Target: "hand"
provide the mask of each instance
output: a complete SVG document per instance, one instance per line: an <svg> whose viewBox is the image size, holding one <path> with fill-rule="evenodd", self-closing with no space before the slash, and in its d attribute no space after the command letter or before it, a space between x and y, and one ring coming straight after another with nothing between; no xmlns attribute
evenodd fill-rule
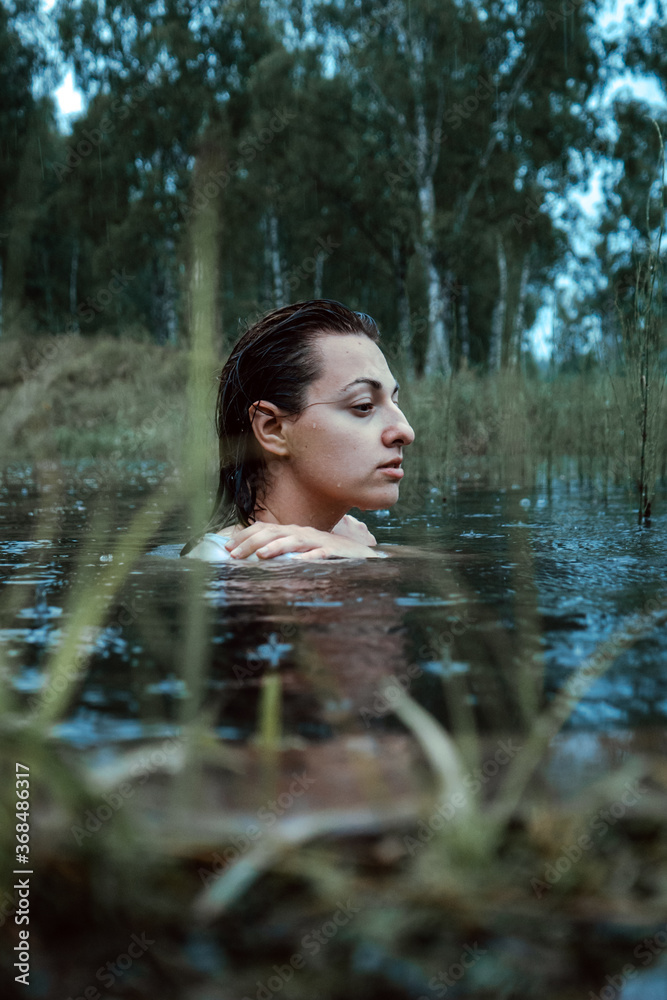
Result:
<svg viewBox="0 0 667 1000"><path fill-rule="evenodd" d="M236 533L226 544L226 548L234 559L243 559L255 552L260 559L268 559L288 553L298 553L300 559L309 560L333 557L348 558L376 558L380 556L370 546L337 533L324 532L314 528L295 525L283 525L265 522L256 522Z"/></svg>
<svg viewBox="0 0 667 1000"><path fill-rule="evenodd" d="M368 546L377 546L376 539L369 530L365 523L348 514L346 514L335 526L332 530L333 534L341 536Z"/></svg>

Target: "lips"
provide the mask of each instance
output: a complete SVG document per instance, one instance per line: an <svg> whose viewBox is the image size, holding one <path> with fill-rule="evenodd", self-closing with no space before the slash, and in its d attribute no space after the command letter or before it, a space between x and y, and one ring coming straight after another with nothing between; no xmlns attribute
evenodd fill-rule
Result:
<svg viewBox="0 0 667 1000"><path fill-rule="evenodd" d="M402 458L396 458L379 466L378 469L391 478L396 479L400 479L404 476L404 471L401 467L402 463Z"/></svg>

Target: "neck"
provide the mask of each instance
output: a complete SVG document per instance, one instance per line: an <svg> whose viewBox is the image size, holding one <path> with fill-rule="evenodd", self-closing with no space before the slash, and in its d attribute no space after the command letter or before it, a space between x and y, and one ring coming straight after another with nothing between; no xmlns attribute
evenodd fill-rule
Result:
<svg viewBox="0 0 667 1000"><path fill-rule="evenodd" d="M258 506L255 510L255 519L259 521L284 525L295 524L305 527L312 527L329 533L347 512L347 506L333 502L327 498L304 495L303 488L290 483L290 476L283 473L274 484L270 485L258 502Z"/></svg>

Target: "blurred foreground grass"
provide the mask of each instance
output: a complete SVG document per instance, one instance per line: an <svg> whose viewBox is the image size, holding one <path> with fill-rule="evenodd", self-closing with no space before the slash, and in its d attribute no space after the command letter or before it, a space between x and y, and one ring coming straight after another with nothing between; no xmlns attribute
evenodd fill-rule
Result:
<svg viewBox="0 0 667 1000"><path fill-rule="evenodd" d="M11 955L17 941L15 885L14 762L30 769L31 838L30 842L32 997L65 998L101 986L96 972L126 955L133 934L148 945L126 974L112 979L112 997L262 1000L281 992L294 999L432 998L456 983L456 997L570 1000L598 991L623 968L661 967L667 906L667 777L664 733L622 734L599 741L604 760L593 780L554 783L550 769L568 767L558 753L557 734L579 699L624 651L667 623L667 606L657 600L621 625L573 674L545 708L541 698L533 708L527 678L517 668L513 681L528 713L523 731L490 740L463 709L471 689L442 682L455 723L450 733L406 694L386 692L407 736L344 735L324 744L297 745L281 734L281 675L263 675L255 738L246 746L220 741L202 691L208 664L206 615L188 633L181 669L189 691L186 713L168 738L140 741L111 755L87 754L59 743L50 727L66 714L88 662L77 641L103 619L98 587L86 598L75 595L69 631L44 667L44 685L26 709L12 693L10 664L2 664L3 709L0 727L0 900L5 946L0 963L4 996L27 995L12 984ZM134 563L119 558L114 586ZM201 599L201 578L193 573L190 592ZM138 545L143 527L141 514L133 528Z"/></svg>
<svg viewBox="0 0 667 1000"><path fill-rule="evenodd" d="M265 1000L281 993L293 1000L405 1000L443 996L575 1000L648 966L655 972L667 953L660 943L667 912L667 779L664 732L609 743L608 760L594 783L557 795L548 777L558 733L578 699L624 650L667 622L667 608L658 601L626 621L574 674L546 708L539 674L517 668L506 673L525 720L524 729L492 745L476 728L461 683L443 688L454 730L447 732L409 696L393 696L394 709L406 730L394 759L407 762L400 794L383 768L391 746L376 735L343 737L334 747L294 747L281 734L281 676L264 676L255 739L245 748L219 741L204 693L209 660L209 623L202 593L203 567L193 562L179 643L181 677L189 695L168 739L143 742L100 763L57 742L52 727L66 715L89 664L90 634L104 623L157 525L150 499L114 547L99 583L101 520L95 521L82 551L63 636L42 665L43 685L26 709L12 686L12 663L0 661L0 864L3 996L68 997L171 997L188 1000ZM17 349L12 366L2 368L0 415L5 460L108 458L120 466L144 455L174 463L183 474L160 498L165 517L176 504L189 506L191 524L204 518L215 383L211 344L202 333L192 354L121 341L69 339L46 364L30 362ZM418 433L413 460L428 484L468 476L529 484L543 466L615 482L629 475L624 440L631 433L608 395L604 376L592 373L541 381L506 373L487 379L465 370L449 381L405 386L403 403ZM14 982L12 951L17 942L12 872L16 863L14 771L16 760L30 768L33 978L29 992ZM297 810L274 811L255 837L250 830L265 805L296 794L293 777L312 767L326 790L343 767L365 794L317 807L305 793ZM538 615L528 616L522 641L527 657L539 648ZM529 553L517 554L516 581L530 577ZM223 807L230 786L238 787L244 809ZM16 613L7 587L0 613ZM658 453L665 472L664 430Z"/></svg>

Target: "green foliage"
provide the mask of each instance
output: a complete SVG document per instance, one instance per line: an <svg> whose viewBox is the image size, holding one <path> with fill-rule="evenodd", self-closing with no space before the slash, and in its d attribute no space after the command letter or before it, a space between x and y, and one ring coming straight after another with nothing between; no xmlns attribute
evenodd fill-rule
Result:
<svg viewBox="0 0 667 1000"><path fill-rule="evenodd" d="M519 365L523 338L540 305L542 288L565 263L569 242L546 210L546 196L563 195L578 176L573 157L581 153L584 172L599 153L598 121L587 103L599 78L600 46L593 42L594 5L563 12L559 3L485 7L417 0L413 3L314 4L309 15L288 0L268 6L230 1L221 8L194 0L181 4L60 2L55 9L62 53L71 60L88 105L65 137L48 118L30 123L24 113L31 101L25 87L45 58L38 47L18 49L8 40L5 59L17 61L10 109L0 123L0 140L8 150L18 112L28 156L20 172L24 213L15 217L16 252L5 259L9 306L23 321L16 331L125 332L142 325L158 343L174 343L187 337L193 220L213 208L217 215L215 336L228 344L236 337L239 321L283 301L324 294L367 310L379 318L389 344L401 344L409 368L425 366L433 337L432 281L425 270L429 259L439 277L445 334L453 363L462 355L476 364ZM131 278L108 299L108 284L122 268ZM4 13L6 39L15 38L17 18ZM629 138L614 153L630 164ZM631 200L635 177L628 170L625 184ZM13 150L6 169L18 170Z"/></svg>

